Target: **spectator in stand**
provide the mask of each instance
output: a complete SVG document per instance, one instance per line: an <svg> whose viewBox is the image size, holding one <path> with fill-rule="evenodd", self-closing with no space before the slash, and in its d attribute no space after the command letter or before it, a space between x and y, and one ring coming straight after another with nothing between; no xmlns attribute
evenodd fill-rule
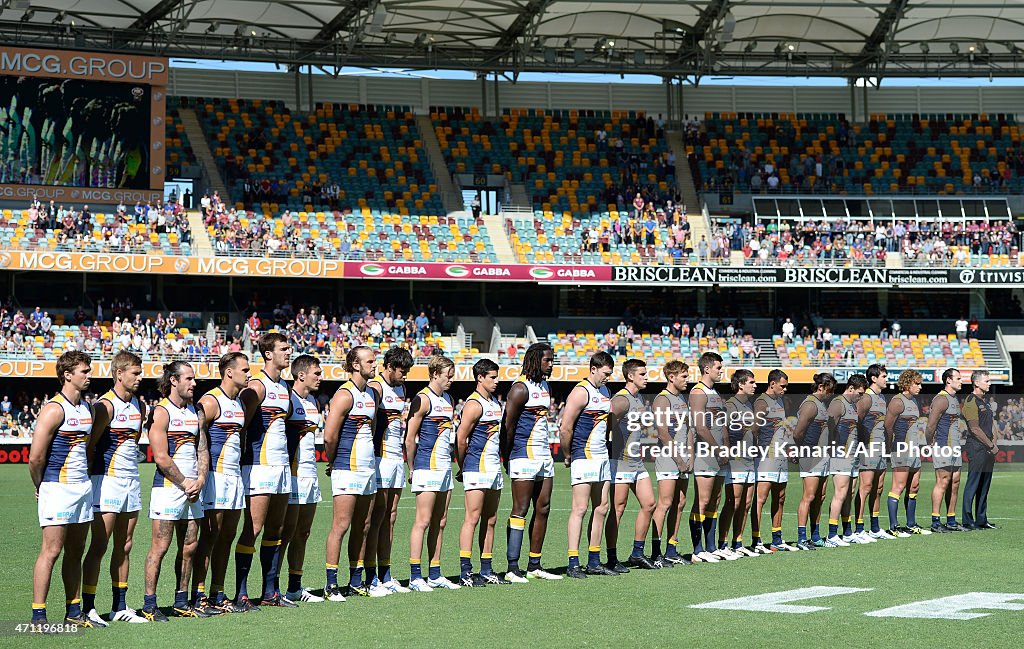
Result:
<svg viewBox="0 0 1024 649"><path fill-rule="evenodd" d="M955 322L955 331L958 338L962 341L967 339L968 333L968 321L962 317Z"/></svg>
<svg viewBox="0 0 1024 649"><path fill-rule="evenodd" d="M786 318L781 331L783 339L786 343L791 343L794 339L795 326L790 318Z"/></svg>
<svg viewBox="0 0 1024 649"><path fill-rule="evenodd" d="M894 319L891 326L892 337L897 340L901 339L901 332L902 328L898 320Z"/></svg>
<svg viewBox="0 0 1024 649"><path fill-rule="evenodd" d="M980 329L980 325L978 319L973 314L968 324L968 338L978 338L979 333Z"/></svg>

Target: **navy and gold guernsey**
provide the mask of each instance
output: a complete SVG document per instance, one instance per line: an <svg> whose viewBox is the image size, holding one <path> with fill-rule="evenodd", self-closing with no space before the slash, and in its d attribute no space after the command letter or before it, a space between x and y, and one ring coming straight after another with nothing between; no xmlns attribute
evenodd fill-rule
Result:
<svg viewBox="0 0 1024 649"><path fill-rule="evenodd" d="M752 448L755 444L755 430L753 412L753 399L744 401L733 395L726 403L726 411L729 415L729 422L727 432L729 446L740 449L739 453L730 460L730 473L726 483L751 484L755 481L755 459L751 453Z"/></svg>
<svg viewBox="0 0 1024 649"><path fill-rule="evenodd" d="M617 421L611 432L610 453L613 465L612 472L614 480L616 473L635 473L644 469L643 458L638 451L644 432L643 427L639 425L641 413L646 409L646 405L641 397L623 388L613 396L626 398L628 405L627 410Z"/></svg>
<svg viewBox="0 0 1024 649"><path fill-rule="evenodd" d="M869 409L864 415L862 424L868 435L868 442L867 451L861 459L860 470L884 471L887 467L888 462L885 456L886 436L884 424L886 412L886 402L884 397L869 387L862 398L870 399Z"/></svg>
<svg viewBox="0 0 1024 649"><path fill-rule="evenodd" d="M961 416L961 410L959 402L955 395L951 394L945 390L941 390L937 396L946 396L947 404L945 411L940 416L935 430L934 439L934 443L938 446L946 446L950 447L959 445L960 441L959 425Z"/></svg>
<svg viewBox="0 0 1024 649"><path fill-rule="evenodd" d="M241 452L241 437L245 415L244 407L238 398L232 399L226 396L219 386L207 393L215 399L220 413L209 425L208 432L210 448L210 470L225 475L240 476Z"/></svg>
<svg viewBox="0 0 1024 649"><path fill-rule="evenodd" d="M960 404L955 394L942 389L937 396L945 396L947 403L946 409L940 416L936 426L934 437L934 444L937 448L933 456L933 468L938 469L949 469L958 470L962 465L962 453L965 440L963 436L966 431L966 425L962 417L962 412Z"/></svg>
<svg viewBox="0 0 1024 649"><path fill-rule="evenodd" d="M920 456L910 448L914 440L910 439L909 435L911 428L917 421L920 416L919 408L915 399L900 393L893 398L902 402L904 408L902 413L897 417L893 425L893 434L894 450L892 463L894 467L909 468L919 468L921 464Z"/></svg>
<svg viewBox="0 0 1024 649"><path fill-rule="evenodd" d="M502 408L500 403L492 397L487 399L475 391L467 401L474 401L478 403L481 409L481 416L471 432L464 465L464 472L471 473L498 473L501 469L499 449L500 439L499 435L502 413Z"/></svg>
<svg viewBox="0 0 1024 649"><path fill-rule="evenodd" d="M451 450L454 432L454 408L452 400L449 394L437 395L428 386L422 389L418 395L421 399L428 399L429 409L420 426L415 456L413 463L413 470L447 471L451 469L452 459Z"/></svg>
<svg viewBox="0 0 1024 649"><path fill-rule="evenodd" d="M125 402L111 389L99 399L108 402L111 406L111 416L109 425L100 435L93 452L89 474L95 476L104 476L135 479L139 479L138 458L138 441L141 435L142 415L138 398L133 396L129 401Z"/></svg>
<svg viewBox="0 0 1024 649"><path fill-rule="evenodd" d="M727 435L726 428L725 404L721 396L714 387L708 387L702 382L697 382L691 390L691 398L695 395L701 394L705 395L706 399L702 415L703 421L716 445L725 445ZM717 456L713 456L709 453L695 452L694 465L694 475L705 477L711 477L720 475L725 476L729 470L728 464L720 466ZM706 441L698 437L694 439L698 445ZM691 404L691 413L693 408Z"/></svg>
<svg viewBox="0 0 1024 649"><path fill-rule="evenodd" d="M551 459L551 453L547 416L550 408L550 393L546 379L537 384L521 376L515 381L524 385L528 392L527 400L519 417L513 437L510 460L527 459Z"/></svg>
<svg viewBox="0 0 1024 649"><path fill-rule="evenodd" d="M587 404L579 415L574 425L570 452L572 460L609 460L607 437L607 424L610 408L610 399L607 387L596 388L587 380L578 383L577 387L583 387L587 393Z"/></svg>
<svg viewBox="0 0 1024 649"><path fill-rule="evenodd" d="M844 393L837 398L842 410L836 426L836 442L833 448L833 456L830 460L830 474L854 477L858 469L859 459L856 454L858 439L857 435L859 418L855 401L850 401Z"/></svg>
<svg viewBox="0 0 1024 649"><path fill-rule="evenodd" d="M763 405L763 420L757 428L756 442L764 451L764 455L756 465L757 480L761 482L784 483L788 482L788 458L786 449L793 444L791 432L784 424L786 417L784 396L773 397L762 393L754 400L755 408L759 402Z"/></svg>
<svg viewBox="0 0 1024 649"><path fill-rule="evenodd" d="M820 477L827 476L829 472L828 449L829 439L827 429L828 414L827 409L823 401L814 395L808 395L801 405L801 409L807 404L813 405L815 409L814 417L807 427L804 437L800 446L803 447L799 461L801 477Z"/></svg>
<svg viewBox="0 0 1024 649"><path fill-rule="evenodd" d="M689 450L686 446L688 440L687 405L684 397L680 394L674 394L666 389L661 391L658 396L667 399L669 413L658 413L663 417L670 413L675 418L667 423L667 431L672 440L673 447L668 447L660 441L661 451L655 458L654 462L657 480L674 480L680 477L679 467L674 458L679 457L684 459L688 457Z"/></svg>
<svg viewBox="0 0 1024 649"><path fill-rule="evenodd" d="M350 391L352 398L352 405L339 433L338 444L333 466L335 470L359 472L373 472L375 468L375 457L373 439L373 425L376 414L374 394L365 388L361 390L351 381L347 381L338 389Z"/></svg>
<svg viewBox="0 0 1024 649"><path fill-rule="evenodd" d="M378 376L373 380L380 386L379 405L376 411L375 442L375 450L379 458L403 462L403 433L402 418L407 404L405 385L391 386L382 376Z"/></svg>
<svg viewBox="0 0 1024 649"><path fill-rule="evenodd" d="M260 407L260 413L252 418L247 431L247 443L243 449L242 464L246 466L271 466L287 468L290 464L290 451L294 453L294 444L289 444L285 421L290 411L290 390L283 379L272 380L261 370L250 380L262 383L265 390L265 396Z"/></svg>
<svg viewBox="0 0 1024 649"><path fill-rule="evenodd" d="M198 459L196 449L199 432L199 419L194 405L189 403L182 407L177 406L167 398L162 398L155 407L164 409L168 415L167 436L168 455L174 462L177 468L186 479L194 479L198 478ZM158 467L154 476L153 487L176 487Z"/></svg>
<svg viewBox="0 0 1024 649"><path fill-rule="evenodd" d="M50 402L59 405L64 413L62 423L55 434L47 453L46 464L43 474L42 482L75 483L89 483L89 469L86 450L91 436L92 412L88 404L83 400L76 405L67 400L63 394L58 393Z"/></svg>

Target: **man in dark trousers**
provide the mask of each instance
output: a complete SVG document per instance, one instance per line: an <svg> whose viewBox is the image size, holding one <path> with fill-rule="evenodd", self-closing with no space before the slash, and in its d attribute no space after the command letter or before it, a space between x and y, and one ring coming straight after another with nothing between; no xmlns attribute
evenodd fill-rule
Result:
<svg viewBox="0 0 1024 649"><path fill-rule="evenodd" d="M966 445L969 467L963 499L963 522L966 529L999 529L996 525L989 522L987 516L987 499L998 449L993 429L994 414L986 398L990 385L989 373L984 370L975 370L972 374L972 393L966 397L963 408L963 414L969 428Z"/></svg>

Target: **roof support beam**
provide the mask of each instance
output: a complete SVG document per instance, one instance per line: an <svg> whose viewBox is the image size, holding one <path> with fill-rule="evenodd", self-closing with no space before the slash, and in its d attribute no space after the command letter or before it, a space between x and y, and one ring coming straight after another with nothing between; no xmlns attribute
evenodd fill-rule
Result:
<svg viewBox="0 0 1024 649"><path fill-rule="evenodd" d="M129 26L124 31L123 36L119 36L117 41L122 44L127 44L136 40L143 35L159 21L167 16L173 11L182 5L183 0L161 0L149 10L142 14Z"/></svg>
<svg viewBox="0 0 1024 649"><path fill-rule="evenodd" d="M678 60L697 59L701 53L700 41L706 41L710 31L715 24L728 10L729 0L711 0L703 9L694 25L683 34L683 41L677 53Z"/></svg>
<svg viewBox="0 0 1024 649"><path fill-rule="evenodd" d="M865 67L875 63L877 69L876 73L879 77L885 68L892 49L892 42L898 29L899 23L906 11L910 0L890 0L888 7L882 12L872 32L866 41L860 53L860 57L863 61Z"/></svg>
<svg viewBox="0 0 1024 649"><path fill-rule="evenodd" d="M363 12L375 4L375 0L350 0L349 4L319 30L315 36L300 47L297 58L301 60L310 58L331 44L338 33L347 29L352 22Z"/></svg>
<svg viewBox="0 0 1024 649"><path fill-rule="evenodd" d="M496 44L495 48L500 51L506 51L511 49L520 37L533 33L548 7L552 4L553 0L529 0L512 24L503 34Z"/></svg>

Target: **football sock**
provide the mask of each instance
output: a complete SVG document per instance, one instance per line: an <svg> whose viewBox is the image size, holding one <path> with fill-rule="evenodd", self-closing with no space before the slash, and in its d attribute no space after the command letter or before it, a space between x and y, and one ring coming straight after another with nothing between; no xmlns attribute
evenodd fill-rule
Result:
<svg viewBox="0 0 1024 649"><path fill-rule="evenodd" d="M487 576L493 574L492 561L492 553L481 553L481 564L480 575ZM537 568L539 568L539 557L537 560ZM531 566L533 561L532 552L531 554Z"/></svg>
<svg viewBox="0 0 1024 649"><path fill-rule="evenodd" d="M873 512L870 518L871 532L876 533L880 532L879 512Z"/></svg>
<svg viewBox="0 0 1024 649"><path fill-rule="evenodd" d="M798 542L802 542L807 541L807 533L806 526L798 526Z"/></svg>
<svg viewBox="0 0 1024 649"><path fill-rule="evenodd" d="M303 574L301 570L289 570L288 585L287 591L291 593L299 592L301 590L302 574Z"/></svg>
<svg viewBox="0 0 1024 649"><path fill-rule="evenodd" d="M175 591L175 597L173 606L177 609L182 609L188 607L188 602L187 593L184 591Z"/></svg>
<svg viewBox="0 0 1024 649"><path fill-rule="evenodd" d="M633 545L633 549L630 558L643 558L645 551L645 540L635 540Z"/></svg>
<svg viewBox="0 0 1024 649"><path fill-rule="evenodd" d="M542 553L529 552L528 570L530 571L540 569L541 567L541 563Z"/></svg>
<svg viewBox="0 0 1024 649"><path fill-rule="evenodd" d="M855 529L857 534L863 533L865 527L863 518L858 518L856 522L856 527Z"/></svg>
<svg viewBox="0 0 1024 649"><path fill-rule="evenodd" d="M953 515L947 515L947 518L946 523L948 526L957 524L955 514Z"/></svg>
<svg viewBox="0 0 1024 649"><path fill-rule="evenodd" d="M661 538L652 538L652 558L655 559L662 557Z"/></svg>
<svg viewBox="0 0 1024 649"><path fill-rule="evenodd" d="M842 518L843 536L852 536L852 522L850 517L848 516Z"/></svg>
<svg viewBox="0 0 1024 649"><path fill-rule="evenodd" d="M588 567L593 568L599 566L601 562L600 557L600 546L589 546L588 559Z"/></svg>
<svg viewBox="0 0 1024 649"><path fill-rule="evenodd" d="M895 529L898 525L898 513L899 495L890 491L888 495L887 503L889 519L889 529Z"/></svg>
<svg viewBox="0 0 1024 649"><path fill-rule="evenodd" d="M390 563L383 563L379 565L380 579L381 583L388 583L393 579L391 571L391 567Z"/></svg>
<svg viewBox="0 0 1024 649"><path fill-rule="evenodd" d="M690 517L690 527L691 539L694 550L694 555L703 552L703 533L702 529L704 518L704 516L697 513L692 513Z"/></svg>
<svg viewBox="0 0 1024 649"><path fill-rule="evenodd" d="M87 612L95 608L96 585L82 585L82 608Z"/></svg>
<svg viewBox="0 0 1024 649"><path fill-rule="evenodd" d="M46 607L45 603L32 603L32 622L36 623L45 622L46 620Z"/></svg>
<svg viewBox="0 0 1024 649"><path fill-rule="evenodd" d="M814 523L812 526L811 541L820 541L821 539L819 527L819 523Z"/></svg>
<svg viewBox="0 0 1024 649"><path fill-rule="evenodd" d="M578 551L574 550L570 550L568 554L568 567L571 568L580 566Z"/></svg>
<svg viewBox="0 0 1024 649"><path fill-rule="evenodd" d="M155 609L157 606L157 596L155 595L144 594L144 609Z"/></svg>
<svg viewBox="0 0 1024 649"><path fill-rule="evenodd" d="M828 538L838 536L838 520L830 518L828 526Z"/></svg>
<svg viewBox="0 0 1024 649"><path fill-rule="evenodd" d="M916 517L917 494L908 494L908 496L905 504L907 519L907 527L913 527L917 526Z"/></svg>
<svg viewBox="0 0 1024 649"><path fill-rule="evenodd" d="M356 566L350 566L350 577L349 586L353 588L361 587L363 582L363 568L360 563L357 562Z"/></svg>
<svg viewBox="0 0 1024 649"><path fill-rule="evenodd" d="M366 575L365 578L365 583L369 585L374 585L379 583L378 576L378 570L376 565L365 564Z"/></svg>
<svg viewBox="0 0 1024 649"><path fill-rule="evenodd" d="M665 556L670 557L678 557L678 543L677 539L673 537L668 540Z"/></svg>
<svg viewBox="0 0 1024 649"><path fill-rule="evenodd" d="M421 564L419 559L410 559L410 581L414 581L422 578L421 569Z"/></svg>
<svg viewBox="0 0 1024 649"><path fill-rule="evenodd" d="M441 565L439 561L431 561L429 565L428 572L428 576L430 580L436 580L441 578Z"/></svg>
<svg viewBox="0 0 1024 649"><path fill-rule="evenodd" d="M77 618L82 616L81 600L80 597L66 601L66 618Z"/></svg>
<svg viewBox="0 0 1024 649"><path fill-rule="evenodd" d="M705 538L704 543L705 547L710 548L717 547L714 545L717 535L718 512L712 512L707 514L703 522L705 534Z"/></svg>
<svg viewBox="0 0 1024 649"><path fill-rule="evenodd" d="M507 548L506 554L509 570L517 570L522 547L526 522L525 518L517 516L510 516L508 521Z"/></svg>
<svg viewBox="0 0 1024 649"><path fill-rule="evenodd" d="M615 547L610 547L607 552L608 556L608 564L613 566L618 563L617 548Z"/></svg>
<svg viewBox="0 0 1024 649"><path fill-rule="evenodd" d="M782 531L782 527L772 527L772 545L781 545L783 542Z"/></svg>
<svg viewBox="0 0 1024 649"><path fill-rule="evenodd" d="M462 579L466 579L471 576L472 570L471 551L460 551L460 575Z"/></svg>
<svg viewBox="0 0 1024 649"><path fill-rule="evenodd" d="M338 564L326 564L326 587L329 588L337 586L338 582Z"/></svg>
<svg viewBox="0 0 1024 649"><path fill-rule="evenodd" d="M261 570L263 582L263 596L266 598L272 597L276 591L275 584L277 573L277 567L280 556L281 540L262 540L260 551Z"/></svg>
<svg viewBox="0 0 1024 649"><path fill-rule="evenodd" d="M235 568L236 578L235 580L238 597L247 597L247 578L250 571L255 549L251 546L245 546L238 544L235 549Z"/></svg>
<svg viewBox="0 0 1024 649"><path fill-rule="evenodd" d="M112 600L112 611L117 612L126 609L126 595L128 586L127 582L115 582L112 587L112 592L113 596Z"/></svg>

